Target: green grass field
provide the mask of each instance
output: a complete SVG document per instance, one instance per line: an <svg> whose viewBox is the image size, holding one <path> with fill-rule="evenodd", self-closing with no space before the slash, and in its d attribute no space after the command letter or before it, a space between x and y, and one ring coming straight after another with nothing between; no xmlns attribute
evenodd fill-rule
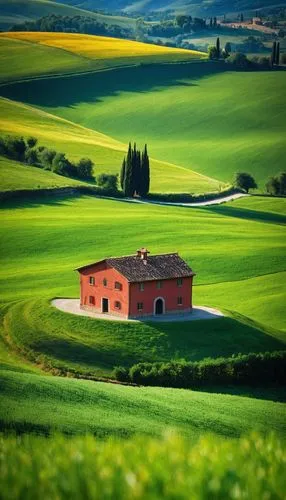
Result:
<svg viewBox="0 0 286 500"><path fill-rule="evenodd" d="M206 53L157 46L133 41L97 36L77 34L59 33L25 32L9 32L0 34L0 45L3 55L0 62L1 76L1 82L10 81L16 81L23 78L33 78L41 76L62 75L72 73L78 73L112 69L114 67L168 62L188 62L206 57Z"/></svg>
<svg viewBox="0 0 286 500"><path fill-rule="evenodd" d="M189 51L172 51L153 46L117 40L114 51L110 51L110 42L104 41L100 51L100 37L66 35L59 37L54 34L13 33L1 35L0 39L3 44L13 47L6 51L7 56L4 60L4 79L9 80L59 71L58 66L62 60L62 71L83 72L96 66L99 70L122 64L126 65L140 64L129 68L113 69L112 78L109 71L49 79L43 79L2 86L2 95L11 99L24 102L53 114L107 135L125 144L132 139L141 144L148 143L152 156L163 161L180 166L227 183L232 181L234 173L240 170L253 173L262 191L269 175L276 174L284 168L286 122L284 101L285 71L227 72L226 67L201 61L188 64L178 63ZM148 61L158 63L176 61L177 64L164 64L140 65ZM21 50L24 55L21 67L16 61ZM32 69L27 63L31 57L37 62ZM46 56L43 64L40 51L45 51ZM14 53L12 64L6 65ZM190 61L196 54L189 53ZM167 51L161 55L160 50ZM132 46L135 50L130 54Z"/></svg>
<svg viewBox="0 0 286 500"><path fill-rule="evenodd" d="M40 145L65 152L69 158L76 161L85 156L91 158L95 164L94 171L95 176L103 172L118 174L121 168L122 160L126 150L126 145L105 135L25 104L0 98L0 106L1 116L0 131L1 135L9 134L28 137L37 136ZM152 173L151 182L151 191L156 192L183 192L200 193L218 190L222 184L211 178L182 167L152 159L151 164ZM36 188L45 182L46 187L81 184L80 182L57 176L39 169L32 169L35 175L30 176L31 168L13 164L12 170L10 160L3 159L0 164L1 172L1 190L31 188ZM25 168L28 175L22 176Z"/></svg>
<svg viewBox="0 0 286 500"><path fill-rule="evenodd" d="M26 429L32 431L60 431L74 434L92 433L100 437L111 435L126 437L136 434L160 435L168 429L173 429L190 438L195 438L208 431L222 436L235 438L255 428L265 434L268 430L271 421L271 429L285 437L285 405L278 402L221 394L213 394L175 389L125 387L120 385L44 376L2 370L1 375L1 410L0 417L4 428L13 422L16 430Z"/></svg>

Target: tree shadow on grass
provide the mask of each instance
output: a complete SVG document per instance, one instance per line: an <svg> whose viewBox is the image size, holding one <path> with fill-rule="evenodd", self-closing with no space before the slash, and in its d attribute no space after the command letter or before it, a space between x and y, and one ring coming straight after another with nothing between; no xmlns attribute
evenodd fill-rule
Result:
<svg viewBox="0 0 286 500"><path fill-rule="evenodd" d="M203 209L225 216L232 217L249 220L259 221L277 224L283 225L286 224L286 216L282 214L268 212L258 211L244 208L240 208L233 206L219 205L217 206L210 206Z"/></svg>
<svg viewBox="0 0 286 500"><path fill-rule="evenodd" d="M115 96L122 92L135 92L146 93L152 90L159 90L166 87L179 86L197 86L199 79L228 69L218 65L191 62L193 63L163 64L155 64L116 69L109 71L58 78L52 78L26 81L19 83L3 85L0 92L4 97L42 107L72 107L79 103L94 103L99 102L106 97ZM193 80L187 82L183 79Z"/></svg>

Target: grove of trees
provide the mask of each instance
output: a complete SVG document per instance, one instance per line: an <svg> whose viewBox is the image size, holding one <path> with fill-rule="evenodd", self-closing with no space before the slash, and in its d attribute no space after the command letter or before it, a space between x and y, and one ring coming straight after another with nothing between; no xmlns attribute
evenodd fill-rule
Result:
<svg viewBox="0 0 286 500"><path fill-rule="evenodd" d="M285 196L286 194L286 172L281 172L281 173L275 176L269 178L269 179L266 184L266 190L269 194L277 196L282 195L280 196Z"/></svg>
<svg viewBox="0 0 286 500"><path fill-rule="evenodd" d="M36 147L38 140L34 137L30 137L25 140L23 137L6 136L4 137L0 137L0 154L9 158L31 166L45 169L66 177L74 177L83 180L89 181L94 180L93 173L93 162L88 158L82 158L76 163L71 162L64 153L42 146Z"/></svg>
<svg viewBox="0 0 286 500"><path fill-rule="evenodd" d="M132 146L130 142L127 155L123 160L120 175L120 182L121 188L125 195L125 196L132 197L136 195L144 197L149 193L150 183L150 163L146 144L143 151L137 150L136 143Z"/></svg>

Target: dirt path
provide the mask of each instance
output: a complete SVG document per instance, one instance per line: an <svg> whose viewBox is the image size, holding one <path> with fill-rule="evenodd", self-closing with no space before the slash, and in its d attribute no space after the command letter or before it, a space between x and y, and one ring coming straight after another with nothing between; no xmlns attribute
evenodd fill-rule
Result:
<svg viewBox="0 0 286 500"><path fill-rule="evenodd" d="M252 195L244 193L236 193L231 195L216 199L199 202L185 202L187 203L179 202L167 202L152 200L153 201L148 200L144 200L131 198L126 198L106 197L106 198L118 201L126 201L134 203L147 204L151 204L168 206L189 207L195 207L215 205L224 203L228 202L244 197Z"/></svg>
<svg viewBox="0 0 286 500"><path fill-rule="evenodd" d="M186 321L207 320L216 319L224 316L222 312L213 308L201 306L194 306L192 313L172 314L156 316L152 316L144 319L144 321L161 322L177 322ZM91 312L80 309L80 303L79 299L61 298L63 299L55 299L51 302L53 306L62 311L67 313L99 319L117 321L128 321L117 316ZM127 320L130 322L137 322L140 320Z"/></svg>

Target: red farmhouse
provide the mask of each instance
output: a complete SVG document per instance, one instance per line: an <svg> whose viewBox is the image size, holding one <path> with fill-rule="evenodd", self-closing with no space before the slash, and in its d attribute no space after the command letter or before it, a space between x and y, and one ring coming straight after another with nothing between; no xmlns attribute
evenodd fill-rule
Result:
<svg viewBox="0 0 286 500"><path fill-rule="evenodd" d="M146 316L170 313L190 312L192 308L192 284L194 273L184 260L176 253L148 256L149 251L143 248L137 251L137 255L114 258L108 258L95 263L84 266L77 269L80 274L80 304L81 308L99 313L117 315L127 318L140 318Z"/></svg>

